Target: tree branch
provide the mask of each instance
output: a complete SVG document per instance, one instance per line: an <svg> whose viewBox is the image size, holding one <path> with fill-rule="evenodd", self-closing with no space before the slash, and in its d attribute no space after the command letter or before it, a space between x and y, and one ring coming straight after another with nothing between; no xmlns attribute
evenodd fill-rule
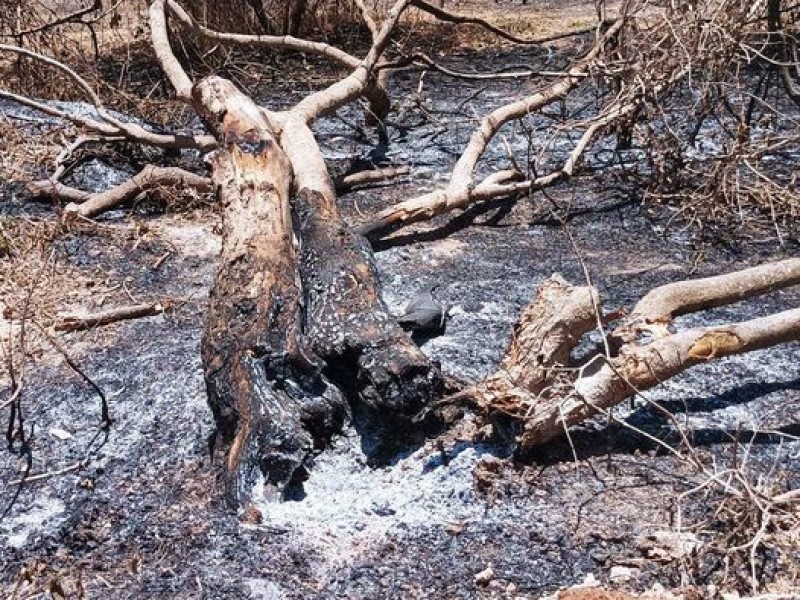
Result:
<svg viewBox="0 0 800 600"><path fill-rule="evenodd" d="M28 189L32 196L40 198L47 196L72 203L65 207L66 217L77 216L91 218L133 199L143 192L160 187L169 186L184 188L193 188L200 192L211 191L212 183L210 179L176 167L160 167L148 165L130 179L106 191L94 194L73 188L52 180L39 181L28 184Z"/></svg>
<svg viewBox="0 0 800 600"><path fill-rule="evenodd" d="M344 193L351 190L356 187L364 185L369 185L379 183L383 183L401 176L411 173L411 168L407 166L377 168L344 175L334 181L335 189L338 194Z"/></svg>
<svg viewBox="0 0 800 600"><path fill-rule="evenodd" d="M319 117L334 111L362 95L369 89L373 82L375 68L386 49L399 18L412 0L398 0L389 12L367 55L360 65L347 77L322 90L307 96L289 111L303 119L306 123L310 124Z"/></svg>
<svg viewBox="0 0 800 600"><path fill-rule="evenodd" d="M742 322L708 327L700 327L662 336L645 344L629 338L610 356L599 353L577 363L571 354L583 336L603 320L596 290L591 287L573 287L556 275L543 283L516 323L510 344L497 371L456 398L467 398L478 407L487 421L497 414L522 426L517 439L523 452L563 434L565 429L663 382L690 367L713 359L747 352L800 339L800 308ZM797 258L702 280L681 282L658 288L646 296L637 306L657 307L640 314L663 315L705 309L797 284Z"/></svg>
<svg viewBox="0 0 800 600"><path fill-rule="evenodd" d="M173 52L170 44L166 18L165 0L153 0L149 10L149 16L151 32L151 42L157 58L163 71L167 76L176 92L177 98L187 103L191 101L192 82Z"/></svg>
<svg viewBox="0 0 800 600"><path fill-rule="evenodd" d="M59 315L54 326L56 331L71 332L99 327L124 320L128 320L158 315L169 309L171 305L167 302L157 302L146 304L139 304L114 308L90 314L71 314Z"/></svg>
<svg viewBox="0 0 800 600"><path fill-rule="evenodd" d="M412 5L442 21L457 24L468 24L477 25L509 41L523 45L530 45L541 44L583 34L591 33L598 30L599 26L603 24L610 25L614 23L615 19L607 20L602 23L572 31L534 38L520 38L494 25L483 19L459 15L433 5L423 0L413 0Z"/></svg>
<svg viewBox="0 0 800 600"><path fill-rule="evenodd" d="M199 23L190 15L174 0L167 0L167 6L172 14L176 17L181 24L198 34L208 39L228 44L240 46L258 46L270 48L292 50L316 55L328 58L339 64L351 69L358 67L362 63L358 58L340 49L325 43L312 41L294 37L290 35L281 36L267 35L253 35L219 32L206 27Z"/></svg>
<svg viewBox="0 0 800 600"><path fill-rule="evenodd" d="M780 289L800 284L800 258L793 258L778 262L766 264L729 274L706 278L672 283L656 288L644 296L636 305L632 311L630 321L650 324L670 322L673 318L685 314L717 307L733 303Z"/></svg>

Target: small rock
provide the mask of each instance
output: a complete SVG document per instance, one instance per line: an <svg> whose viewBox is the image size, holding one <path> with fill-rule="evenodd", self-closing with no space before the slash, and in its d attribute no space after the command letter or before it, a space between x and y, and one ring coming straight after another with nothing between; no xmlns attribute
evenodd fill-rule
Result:
<svg viewBox="0 0 800 600"><path fill-rule="evenodd" d="M48 431L49 434L59 440L63 441L72 438L72 434L65 430L60 428L55 427L51 427Z"/></svg>
<svg viewBox="0 0 800 600"><path fill-rule="evenodd" d="M589 555L596 563L603 564L607 562L610 557L610 552L603 550L594 550L589 553Z"/></svg>
<svg viewBox="0 0 800 600"><path fill-rule="evenodd" d="M485 586L489 584L495 577L495 572L490 564L488 567L474 576L475 584L481 586Z"/></svg>
<svg viewBox="0 0 800 600"><path fill-rule="evenodd" d="M655 582L648 591L648 593L655 595L665 594L666 589L661 583Z"/></svg>
<svg viewBox="0 0 800 600"><path fill-rule="evenodd" d="M647 558L657 561L666 562L683 558L695 554L703 544L694 534L687 532L657 531L638 540L637 544Z"/></svg>
<svg viewBox="0 0 800 600"><path fill-rule="evenodd" d="M260 509L251 503L249 503L244 509L241 517L241 521L246 524L254 525L261 524L263 520L263 515Z"/></svg>
<svg viewBox="0 0 800 600"><path fill-rule="evenodd" d="M371 509L373 514L382 517L392 516L396 513L395 509L384 503L373 502Z"/></svg>
<svg viewBox="0 0 800 600"><path fill-rule="evenodd" d="M609 574L609 579L613 582L620 582L627 581L633 578L636 574L637 570L624 566L618 565L611 568Z"/></svg>
<svg viewBox="0 0 800 600"><path fill-rule="evenodd" d="M595 577L592 573L587 574L582 583L578 585L572 587L596 587L600 585L600 583Z"/></svg>
<svg viewBox="0 0 800 600"><path fill-rule="evenodd" d="M455 536L461 534L465 527L465 523L458 521L452 521L444 524L444 530L451 535Z"/></svg>

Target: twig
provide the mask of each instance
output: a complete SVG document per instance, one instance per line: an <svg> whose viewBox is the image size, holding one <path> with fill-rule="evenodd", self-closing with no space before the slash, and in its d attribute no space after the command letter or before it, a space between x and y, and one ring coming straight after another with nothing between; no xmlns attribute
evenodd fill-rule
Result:
<svg viewBox="0 0 800 600"><path fill-rule="evenodd" d="M77 365L71 358L67 352L35 319L33 323L39 330L51 345L55 349L59 352L64 359L67 365L95 391L101 400L101 416L102 430L107 431L114 420L110 417L107 399L101 388L82 370Z"/></svg>
<svg viewBox="0 0 800 600"><path fill-rule="evenodd" d="M157 302L146 304L139 304L115 308L91 314L74 314L60 315L54 327L56 331L71 332L95 328L124 320L128 320L158 315L169 309L172 305L168 302ZM169 253L160 258L163 263Z"/></svg>
<svg viewBox="0 0 800 600"><path fill-rule="evenodd" d="M56 471L51 471L10 481L6 484L6 488L17 485L30 483L42 480L47 478L61 475L84 468L88 463L88 458L74 463L74 464Z"/></svg>

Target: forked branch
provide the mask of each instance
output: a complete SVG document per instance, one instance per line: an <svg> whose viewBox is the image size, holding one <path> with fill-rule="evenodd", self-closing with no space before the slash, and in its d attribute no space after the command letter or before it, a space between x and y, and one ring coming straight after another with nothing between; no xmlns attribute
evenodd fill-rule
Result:
<svg viewBox="0 0 800 600"><path fill-rule="evenodd" d="M200 193L210 191L212 187L211 179L176 167L160 167L149 165L129 180L103 192L93 194L50 180L32 182L27 187L33 197L48 197L69 202L65 209L66 216L76 216L92 218L132 200L144 192L160 188L178 188L184 191L193 190Z"/></svg>
<svg viewBox="0 0 800 600"><path fill-rule="evenodd" d="M490 143L502 127L511 121L522 118L563 98L583 81L601 55L608 41L616 35L623 26L625 20L619 20L605 31L588 54L569 69L565 75L539 92L498 108L482 118L453 169L449 182L446 187L405 201L379 212L372 220L358 228L359 233L371 238L377 238L397 228L457 209L465 207L471 203L521 192L528 192L548 186L572 174L575 165L591 140L602 128L634 110L635 103L613 104L589 127L576 145L574 150L560 169L536 179L520 181L519 174L500 183L495 179L475 184L474 176L477 165Z"/></svg>
<svg viewBox="0 0 800 600"><path fill-rule="evenodd" d="M617 331L631 327L627 322L608 337L618 342L610 355L599 353L577 362L572 353L584 335L605 319L599 312L597 291L590 287L573 287L556 275L544 283L515 326L511 342L498 370L466 392L488 421L498 416L519 424L518 441L523 452L563 434L565 429L663 382L690 367L714 359L747 352L800 339L800 309L792 309L764 317L736 323L691 329L670 334L665 332L653 341L617 335ZM642 314L662 315L714 307L800 283L797 278L798 258L714 277L682 282L658 288L646 296L639 305L658 307Z"/></svg>

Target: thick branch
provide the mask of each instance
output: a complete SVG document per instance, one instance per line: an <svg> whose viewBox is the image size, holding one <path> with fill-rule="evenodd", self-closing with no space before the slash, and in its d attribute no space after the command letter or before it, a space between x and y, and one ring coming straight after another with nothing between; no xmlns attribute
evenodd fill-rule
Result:
<svg viewBox="0 0 800 600"><path fill-rule="evenodd" d="M32 199L36 200L53 199L58 201L79 204L85 202L94 196L95 194L66 185L51 179L47 179L27 183L26 188Z"/></svg>
<svg viewBox="0 0 800 600"><path fill-rule="evenodd" d="M648 343L641 343L635 339L625 342L614 355L597 354L577 365L570 355L581 337L603 321L596 292L591 288L573 287L555 276L543 284L516 324L510 345L498 370L465 393L489 420L500 415L523 426L517 438L523 451L562 435L566 429L672 377L690 367L712 359L747 352L800 339L800 308L744 322L693 329L672 334L665 334ZM691 306L698 310L720 305L735 298L747 297L798 283L795 272L784 262L757 269L750 269L700 281L713 283L706 287L692 287L697 282L683 282L657 289L652 297L663 299L657 305L659 309ZM694 289L697 294L696 302L688 299ZM665 294L659 290L678 292Z"/></svg>
<svg viewBox="0 0 800 600"><path fill-rule="evenodd" d="M151 31L151 42L157 58L162 69L167 76L176 92L177 98L186 102L190 102L191 98L192 82L173 52L169 40L165 8L165 0L153 0L149 10L149 16Z"/></svg>
<svg viewBox="0 0 800 600"><path fill-rule="evenodd" d="M530 399L547 392L562 370L570 366L570 353L584 334L596 326L595 307L598 301L597 291L591 287L573 287L559 276L555 275L541 284L534 299L523 311L514 327L513 334L505 355L497 371L476 385L469 393L478 399L483 409L489 412L499 411L506 414L524 418L531 404Z"/></svg>
<svg viewBox="0 0 800 600"><path fill-rule="evenodd" d="M329 376L354 397L379 412L413 414L442 392L442 376L398 325L381 298L376 269L364 240L348 231L338 210L334 186L312 131L302 119L290 114L285 120L280 142L294 169L296 194L294 205L297 212L301 239L301 274L306 296L306 332L317 354L327 362Z"/></svg>
<svg viewBox="0 0 800 600"><path fill-rule="evenodd" d="M676 316L726 305L784 288L800 284L800 257L758 266L733 273L706 278L672 283L656 288L644 296L636 305L632 311L630 321L649 323L667 323Z"/></svg>
<svg viewBox="0 0 800 600"><path fill-rule="evenodd" d="M226 469L231 497L239 505L252 496L261 481L268 495L280 496L291 483L302 480L306 458L342 421L346 408L339 391L323 377L321 363L304 341L301 319L301 286L297 276L298 262L290 204L292 168L273 134L273 125L255 103L227 80L212 76L199 82L193 92L193 104L205 123L225 145L212 157L212 178L218 190L223 213L223 245L220 267L211 295L211 301L202 344L203 362L210 403L222 439L230 445Z"/></svg>

